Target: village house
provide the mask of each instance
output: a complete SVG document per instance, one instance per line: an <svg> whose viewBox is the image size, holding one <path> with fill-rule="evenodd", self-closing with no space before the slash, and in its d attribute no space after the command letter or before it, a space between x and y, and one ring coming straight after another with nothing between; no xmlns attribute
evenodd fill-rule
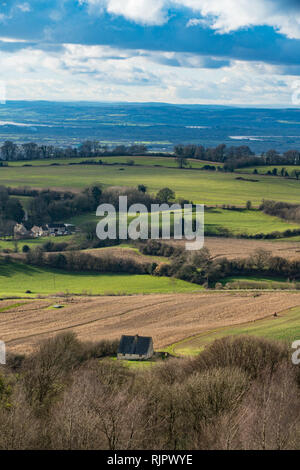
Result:
<svg viewBox="0 0 300 470"><path fill-rule="evenodd" d="M16 224L14 227L14 238L19 239L25 238L30 236L30 233L23 224Z"/></svg>
<svg viewBox="0 0 300 470"><path fill-rule="evenodd" d="M123 360L144 360L148 359L152 357L154 353L153 345L153 341L151 337L144 337L137 335L133 336L129 336L123 335L121 338L117 355L118 359Z"/></svg>
<svg viewBox="0 0 300 470"><path fill-rule="evenodd" d="M49 232L47 226L33 226L31 229L31 234L33 238L37 238L50 235L49 234Z"/></svg>

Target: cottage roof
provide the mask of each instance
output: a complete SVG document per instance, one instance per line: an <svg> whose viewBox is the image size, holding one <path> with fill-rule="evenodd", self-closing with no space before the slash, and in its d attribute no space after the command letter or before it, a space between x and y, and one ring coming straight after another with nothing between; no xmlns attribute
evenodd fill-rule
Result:
<svg viewBox="0 0 300 470"><path fill-rule="evenodd" d="M150 347L152 343L152 337L143 337L138 335L134 336L129 336L123 335L119 345L118 354L126 354L143 355L147 354Z"/></svg>

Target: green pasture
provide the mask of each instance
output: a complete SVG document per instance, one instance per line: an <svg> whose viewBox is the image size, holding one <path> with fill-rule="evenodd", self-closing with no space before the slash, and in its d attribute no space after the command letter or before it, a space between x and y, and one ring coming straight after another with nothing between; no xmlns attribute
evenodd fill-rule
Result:
<svg viewBox="0 0 300 470"><path fill-rule="evenodd" d="M5 297L12 296L23 296L29 289L32 294L41 295L63 293L105 295L119 295L161 293L174 293L198 291L202 288L194 284L172 278L158 277L147 275L138 275L82 272L78 273L59 270L36 267L17 262L2 262L0 265L0 295Z"/></svg>
<svg viewBox="0 0 300 470"><path fill-rule="evenodd" d="M58 159L51 159L39 160L23 161L9 162L9 166L16 167L22 167L26 168L28 165L33 166L42 166L42 167L54 165L65 166L74 163L78 163L87 160L97 162L100 160L105 163L112 164L127 164L129 160L134 162L134 165L145 166L166 167L177 168L178 165L174 157L138 156L113 156L109 157L74 158ZM212 164L216 166L222 166L222 164L214 164L209 162L205 162L194 159L188 159L188 166L194 168L201 168L207 164Z"/></svg>
<svg viewBox="0 0 300 470"><path fill-rule="evenodd" d="M291 202L299 202L299 195L300 181L291 179L262 176L256 176L257 182L237 180L238 174L206 171L199 171L195 169L186 169L180 170L176 168L132 166L109 166L75 165L73 166L50 166L46 168L41 166L23 167L6 167L0 168L0 184L8 186L29 186L39 188L57 188L73 190L81 190L94 183L101 184L105 187L112 186L125 186L136 187L140 184L146 185L149 191L154 193L166 186L174 190L178 198L184 198L199 203L214 205L226 204L244 206L249 199L254 205L258 205L263 198Z"/></svg>
<svg viewBox="0 0 300 470"><path fill-rule="evenodd" d="M293 171L300 171L300 166L294 165L296 166L290 165L272 165L268 166L261 166L245 168L237 170L236 169L237 172L254 174L253 173L253 172L255 168L259 174L263 175L267 174L268 170L272 172L274 168L277 168L278 174L280 177L280 173L283 167L288 173L291 178ZM257 175L252 175L255 176Z"/></svg>
<svg viewBox="0 0 300 470"><path fill-rule="evenodd" d="M245 335L251 335L276 340L284 341L289 344L300 338L300 308L299 306L288 311L279 313L277 317L270 316L270 318L264 319L241 325L216 329L204 332L171 345L167 349L171 354L178 355L197 355L208 345L217 339L228 336Z"/></svg>
<svg viewBox="0 0 300 470"><path fill-rule="evenodd" d="M74 235L67 235L69 236L57 237L43 237L31 239L13 241L11 237L7 239L0 239L0 252L7 250L14 252L17 245L17 252L22 253L23 246L26 245L31 249L35 248L40 247L45 243L50 242L55 243L59 243L70 242L74 239Z"/></svg>
<svg viewBox="0 0 300 470"><path fill-rule="evenodd" d="M219 227L226 228L233 234L237 236L244 233L250 235L261 233L267 234L275 231L282 232L288 229L299 229L300 226L294 223L290 223L276 217L267 215L260 211L256 210L239 210L235 211L218 208L205 209L205 226L206 232L210 234L217 233ZM93 213L72 217L68 222L76 225L79 227L83 227L90 223L97 223L101 220ZM171 213L171 221L173 221L173 216ZM149 217L149 225L150 223L150 215Z"/></svg>
<svg viewBox="0 0 300 470"><path fill-rule="evenodd" d="M275 278L260 276L233 276L224 279L220 281L225 288L240 289L266 289L270 290L283 289L281 290L288 289L294 290L295 289L300 289L300 282L290 282L284 278Z"/></svg>

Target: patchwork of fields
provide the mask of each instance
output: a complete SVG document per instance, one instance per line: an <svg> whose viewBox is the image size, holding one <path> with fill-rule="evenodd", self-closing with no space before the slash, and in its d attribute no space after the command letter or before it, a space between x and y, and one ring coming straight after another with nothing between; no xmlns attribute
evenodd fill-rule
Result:
<svg viewBox="0 0 300 470"><path fill-rule="evenodd" d="M117 338L122 334L139 334L153 336L156 348L166 348L174 354L195 354L215 338L231 334L256 334L279 339L290 340L300 336L300 292L273 292L269 293L205 291L200 286L176 279L145 275L80 273L75 273L26 265L17 261L0 265L0 297L23 297L20 301L5 300L0 302L0 323L1 339L7 342L9 349L21 352L30 352L40 340L63 331L74 330L82 340L99 340L103 338ZM255 208L264 199L299 203L300 180L258 175L253 178L238 179L239 173L199 171L208 162L190 161L190 168L179 171L174 158L150 157L103 157L102 160L116 165L68 165L79 161L77 159L27 162L32 166L24 166L24 162L14 162L8 167L0 167L0 185L60 189L67 189L77 192L94 183L104 186L137 186L144 183L152 194L167 186L174 190L177 196L213 207L206 209L205 224L212 234L218 227L227 228L233 235L279 232L300 227L297 223L290 223L255 210L224 210L223 205L242 207L250 200ZM224 238L206 238L205 244L214 258L225 257L229 258L246 257L261 247L275 255L291 259L300 259L299 237L293 239L268 241ZM142 262L147 260L135 246L124 246L86 251L96 256L104 252L122 257L129 257ZM32 249L50 240L55 243L72 241L72 237L18 241L19 252L25 243ZM98 221L94 213L76 217L69 221L79 226ZM17 245L12 241L0 241L0 250L15 250ZM30 198L22 197L21 202L27 210ZM57 301L64 305L59 311L51 308ZM168 260L161 257L150 257L157 263ZM271 317L275 311L282 312L278 318ZM129 160L135 161L133 166L123 165ZM257 170L266 173L266 166ZM245 173L251 173L254 169L247 169Z"/></svg>

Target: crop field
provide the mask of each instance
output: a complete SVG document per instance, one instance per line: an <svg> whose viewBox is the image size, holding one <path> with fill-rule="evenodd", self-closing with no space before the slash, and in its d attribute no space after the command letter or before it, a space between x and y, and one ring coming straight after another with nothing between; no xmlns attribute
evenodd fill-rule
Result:
<svg viewBox="0 0 300 470"><path fill-rule="evenodd" d="M168 349L170 352L176 355L197 355L210 343L217 339L227 336L246 335L251 335L268 338L268 339L284 341L289 345L294 341L300 338L300 306L281 312L278 316L247 323L238 326L217 328L217 329L208 331L171 345Z"/></svg>
<svg viewBox="0 0 300 470"><path fill-rule="evenodd" d="M53 166L45 168L36 166L30 167L6 167L0 168L0 184L14 187L27 185L38 188L81 190L90 184L99 183L105 187L110 186L127 186L136 187L141 183L146 185L150 192L156 192L160 189L167 186L176 191L176 196L191 200L195 202L216 205L228 204L244 206L249 199L254 205L258 205L263 198L291 202L299 202L299 195L300 181L281 178L272 178L265 176L256 176L256 181L240 180L235 173L228 173L204 171L193 169L160 168L159 172L155 167L131 166L99 166L79 165L77 166Z"/></svg>
<svg viewBox="0 0 300 470"><path fill-rule="evenodd" d="M264 250L268 252L273 256L278 256L290 259L300 259L300 243L296 242L257 240L238 239L215 237L205 237L205 242L204 246L208 248L213 258L218 258L225 257L229 259L240 258L245 258L253 254L258 250ZM105 253L125 257L132 258L137 261L146 262L168 262L169 258L154 256L142 255L134 245L121 244L120 246L85 250L86 253L90 253L95 256L99 256ZM186 241L175 241L173 240L169 242L178 246L183 246Z"/></svg>
<svg viewBox="0 0 300 470"><path fill-rule="evenodd" d="M214 258L227 257L228 259L239 258L244 258L249 256L255 252L256 250L263 249L269 252L274 256L278 256L290 259L300 259L300 245L299 241L292 239L294 241L286 241L276 240L272 241L264 240L258 240L236 239L229 238L207 237L205 239L205 247L208 248Z"/></svg>
<svg viewBox="0 0 300 470"><path fill-rule="evenodd" d="M6 342L9 350L21 352L28 352L34 348L40 340L57 334L64 331L74 331L80 339L94 341L119 338L123 334L153 336L155 349L168 349L168 345L222 328L237 326L242 329L241 324L248 323L267 318L271 319L274 312L278 312L281 319L281 313L291 308L300 306L300 293L280 292L255 294L251 293L205 292L191 293L173 294L156 294L149 296L142 295L119 297L104 296L100 297L76 297L68 296L60 299L50 298L24 301L21 305L16 305L16 300L0 302L0 307L3 306L0 316L1 339ZM52 308L58 302L65 306L59 310ZM300 323L298 314L294 323L299 330Z"/></svg>
<svg viewBox="0 0 300 470"><path fill-rule="evenodd" d="M6 297L11 296L23 296L28 291L35 295L43 294L44 295L60 293L106 295L163 293L170 292L192 292L201 290L201 287L191 283L171 278L164 278L147 275L138 275L82 272L78 273L30 266L19 262L13 262L0 264L0 296Z"/></svg>

